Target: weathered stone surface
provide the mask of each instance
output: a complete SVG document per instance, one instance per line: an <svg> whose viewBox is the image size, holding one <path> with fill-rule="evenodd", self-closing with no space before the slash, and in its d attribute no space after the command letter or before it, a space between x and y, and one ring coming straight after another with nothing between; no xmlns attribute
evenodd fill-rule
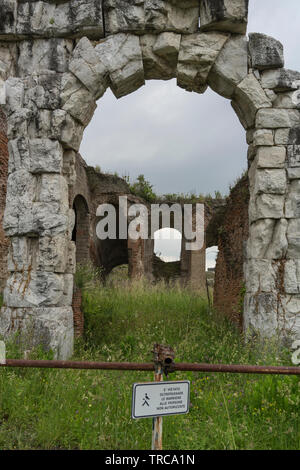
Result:
<svg viewBox="0 0 300 470"><path fill-rule="evenodd" d="M63 159L63 174L69 186L73 186L75 184L76 180L76 171L75 167L76 155L74 151L72 150L67 150L64 152Z"/></svg>
<svg viewBox="0 0 300 470"><path fill-rule="evenodd" d="M280 303L278 319L278 326L280 337L283 341L286 346L290 348L294 340L300 340L300 296L288 294L284 296L280 296Z"/></svg>
<svg viewBox="0 0 300 470"><path fill-rule="evenodd" d="M247 128L254 126L256 115L258 110L262 108L272 108L272 103L268 99L265 94L258 81L253 74L249 74L236 88L233 98L234 101L237 105L237 109L241 113L241 117L238 113L238 115L240 118L241 122L246 122Z"/></svg>
<svg viewBox="0 0 300 470"><path fill-rule="evenodd" d="M248 0L202 0L200 3L200 22L202 30L211 30L228 31L234 33L244 34L246 33L248 17Z"/></svg>
<svg viewBox="0 0 300 470"><path fill-rule="evenodd" d="M177 75L176 74L178 55L181 38L181 35L173 33L163 33L158 36L151 34L147 34L140 37L140 41L144 67L145 79L161 79L165 80L173 78Z"/></svg>
<svg viewBox="0 0 300 470"><path fill-rule="evenodd" d="M285 257L287 252L288 246L287 234L288 222L287 220L282 218L277 220L273 219L261 219L251 224L250 229L250 234L247 246L247 259L281 259Z"/></svg>
<svg viewBox="0 0 300 470"><path fill-rule="evenodd" d="M54 110L60 107L61 74L54 71L46 70L48 71L36 73L27 78L22 80L25 89L23 106L26 108L36 110L36 109L49 110Z"/></svg>
<svg viewBox="0 0 300 470"><path fill-rule="evenodd" d="M287 258L290 259L300 259L300 219L290 219L288 222L287 237L288 243Z"/></svg>
<svg viewBox="0 0 300 470"><path fill-rule="evenodd" d="M177 71L177 84L188 91L193 91L203 93L207 87L207 81L208 75L221 50L228 38L227 34L217 33L198 33L187 36L183 36L180 47Z"/></svg>
<svg viewBox="0 0 300 470"><path fill-rule="evenodd" d="M6 104L5 108L8 114L14 113L16 111L18 112L23 107L24 101L24 83L21 78L11 77L5 82Z"/></svg>
<svg viewBox="0 0 300 470"><path fill-rule="evenodd" d="M277 94L272 90L264 88L266 95L271 102L274 103L274 102L277 98Z"/></svg>
<svg viewBox="0 0 300 470"><path fill-rule="evenodd" d="M80 124L71 117L66 111L62 110L55 110L52 115L50 134L49 137L59 140L65 147L78 151L80 146L84 130L84 126Z"/></svg>
<svg viewBox="0 0 300 470"><path fill-rule="evenodd" d="M197 31L199 18L199 6L196 1L192 1L154 0L134 0L130 2L123 0L106 0L104 5L105 29L107 34L113 34L122 32L142 34L146 31L153 32L193 33Z"/></svg>
<svg viewBox="0 0 300 470"><path fill-rule="evenodd" d="M288 221L282 218L276 221L274 230L272 240L267 250L266 255L266 259L276 259L280 260L286 257L288 246L287 233Z"/></svg>
<svg viewBox="0 0 300 470"><path fill-rule="evenodd" d="M275 131L275 144L278 145L296 145L300 144L300 128L291 128L293 129L287 128L283 128Z"/></svg>
<svg viewBox="0 0 300 470"><path fill-rule="evenodd" d="M30 171L33 173L60 173L61 171L63 159L63 150L61 146L58 141L47 139L32 139L29 141L30 161Z"/></svg>
<svg viewBox="0 0 300 470"><path fill-rule="evenodd" d="M295 91L282 93L279 93L273 103L274 108L293 109L300 109L300 90Z"/></svg>
<svg viewBox="0 0 300 470"><path fill-rule="evenodd" d="M288 178L289 180L300 179L300 167L296 168L287 168L287 172Z"/></svg>
<svg viewBox="0 0 300 470"><path fill-rule="evenodd" d="M290 346L292 341L299 337L299 330L300 326L299 321L300 299L299 295L282 294L278 298L275 293L262 293L260 294L247 294L245 297L245 321L244 325L246 334L260 334L261 337L276 338L278 340L284 341L287 346Z"/></svg>
<svg viewBox="0 0 300 470"><path fill-rule="evenodd" d="M120 33L109 37L99 43L95 48L97 54L109 73L111 88L116 97L119 98L128 94L134 91L140 87L145 83L142 57L142 53L138 37L133 35Z"/></svg>
<svg viewBox="0 0 300 470"><path fill-rule="evenodd" d="M29 0L18 4L18 17L16 29L18 35L22 36L49 37L67 36L78 37L85 36L97 39L104 37L102 2L98 0L71 0L62 4L58 2L49 3L48 1L41 1L33 2Z"/></svg>
<svg viewBox="0 0 300 470"><path fill-rule="evenodd" d="M284 212L285 196L281 195L267 194L261 194L257 196L253 196L250 200L249 209L249 215L250 223L260 219L268 219L266 218L279 219L284 217Z"/></svg>
<svg viewBox="0 0 300 470"><path fill-rule="evenodd" d="M28 137L28 122L34 117L34 113L30 110L25 108L21 108L21 109L7 116L7 135L8 139L14 139L20 137Z"/></svg>
<svg viewBox="0 0 300 470"><path fill-rule="evenodd" d="M247 293L254 293L258 294L263 293L270 293L276 291L276 281L278 273L278 266L272 260L266 259L253 259L248 261L245 265L245 277L247 280Z"/></svg>
<svg viewBox="0 0 300 470"><path fill-rule="evenodd" d="M259 70L274 69L280 68L284 66L283 47L281 43L275 39L271 37L264 34L256 33L249 33L249 51L251 57L252 67Z"/></svg>
<svg viewBox="0 0 300 470"><path fill-rule="evenodd" d="M273 131L268 129L259 129L254 132L253 137L253 145L256 146L273 146L274 144L274 138Z"/></svg>
<svg viewBox="0 0 300 470"><path fill-rule="evenodd" d="M266 259L266 253L269 246L272 240L273 233L275 225L275 219L262 219L255 222L250 225L249 235L249 239L247 243L247 259Z"/></svg>
<svg viewBox="0 0 300 470"><path fill-rule="evenodd" d="M36 266L37 271L49 271L57 273L65 273L68 263L68 244L69 242L65 236L56 236L54 237L40 237L38 240L38 248Z"/></svg>
<svg viewBox="0 0 300 470"><path fill-rule="evenodd" d="M290 70L286 69L279 69L275 70L269 70L262 73L261 79L261 83L263 88L267 88L275 91L276 92L283 92L297 90L299 87L300 76L300 72Z"/></svg>
<svg viewBox="0 0 300 470"><path fill-rule="evenodd" d="M250 185L253 181L253 190L255 194L263 193L268 194L285 194L287 186L287 181L286 174L285 170L281 169L258 169L255 173L254 180L250 179Z"/></svg>
<svg viewBox="0 0 300 470"><path fill-rule="evenodd" d="M287 294L299 294L300 292L300 259L295 259L297 260L286 260L284 264L284 289Z"/></svg>
<svg viewBox="0 0 300 470"><path fill-rule="evenodd" d="M6 230L8 235L12 235L25 233L31 229L31 221L29 216L36 193L37 183L36 178L25 170L22 169L9 175L7 183L7 197L3 223L4 230Z"/></svg>
<svg viewBox="0 0 300 470"><path fill-rule="evenodd" d="M5 83L0 77L0 105L5 105L6 103L6 96Z"/></svg>
<svg viewBox="0 0 300 470"><path fill-rule="evenodd" d="M59 203L68 207L68 186L66 181L64 177L58 174L42 174L39 179L37 191L37 201L41 202L54 203Z"/></svg>
<svg viewBox="0 0 300 470"><path fill-rule="evenodd" d="M0 39L10 39L15 37L17 12L16 11L16 0L1 0L0 23Z"/></svg>
<svg viewBox="0 0 300 470"><path fill-rule="evenodd" d="M288 194L286 200L285 208L285 212L286 218L296 218L300 217L300 180L294 180L290 182Z"/></svg>
<svg viewBox="0 0 300 470"><path fill-rule="evenodd" d="M22 340L25 348L29 349L36 346L41 345L47 350L52 349L55 354L54 358L63 359L67 359L72 355L73 349L74 334L73 327L73 313L71 307L59 307L27 308L6 308L1 308L0 319L0 334L7 338L16 333L21 333Z"/></svg>
<svg viewBox="0 0 300 470"><path fill-rule="evenodd" d="M208 81L209 86L217 93L227 98L231 98L237 85L248 75L248 46L246 38L240 35L229 38L221 51L209 74Z"/></svg>
<svg viewBox="0 0 300 470"><path fill-rule="evenodd" d="M288 167L293 168L299 168L300 166L300 145L288 145L287 148L287 155Z"/></svg>
<svg viewBox="0 0 300 470"><path fill-rule="evenodd" d="M59 38L51 38L47 39L38 39L33 41L31 40L22 41L19 46L18 72L21 77L29 76L35 72L41 72L46 70L50 70L58 72L66 72L68 69L69 60L73 49L73 41Z"/></svg>
<svg viewBox="0 0 300 470"><path fill-rule="evenodd" d="M7 80L9 76L15 76L16 74L15 68L17 55L17 48L16 43L12 42L0 42L0 78L3 80Z"/></svg>
<svg viewBox="0 0 300 470"><path fill-rule="evenodd" d="M33 263L33 259L34 245L37 241L35 239L23 237L11 237L10 241L11 241L7 262L8 272L23 272L32 269Z"/></svg>
<svg viewBox="0 0 300 470"><path fill-rule="evenodd" d="M92 118L92 117L97 106L93 96L72 73L63 74L62 80L61 101L62 109L68 113L74 118L80 122L85 128Z"/></svg>
<svg viewBox="0 0 300 470"><path fill-rule="evenodd" d="M69 212L64 203L57 203L35 202L32 207L32 224L31 233L41 236L54 236L68 233L69 223Z"/></svg>
<svg viewBox="0 0 300 470"><path fill-rule="evenodd" d="M99 57L90 41L84 36L78 43L73 53L73 55L69 65L69 69L85 86L93 95L95 99L99 99L105 92L108 86L107 71L104 65L100 60Z"/></svg>
<svg viewBox="0 0 300 470"><path fill-rule="evenodd" d="M270 128L268 129L300 127L300 114L298 110L288 109L290 110L278 109L261 109L257 112L256 121L256 128Z"/></svg>
<svg viewBox="0 0 300 470"><path fill-rule="evenodd" d="M256 293L254 294L246 294L244 304L244 328L246 335L257 334L263 337L271 338L278 334L277 306L278 301L275 293Z"/></svg>
<svg viewBox="0 0 300 470"><path fill-rule="evenodd" d="M286 159L286 148L278 146L267 147L263 146L258 148L257 153L257 168L284 168Z"/></svg>

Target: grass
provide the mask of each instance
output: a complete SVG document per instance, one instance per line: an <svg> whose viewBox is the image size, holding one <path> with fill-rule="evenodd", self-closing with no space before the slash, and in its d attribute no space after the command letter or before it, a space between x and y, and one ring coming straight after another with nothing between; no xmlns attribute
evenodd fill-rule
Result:
<svg viewBox="0 0 300 470"><path fill-rule="evenodd" d="M272 342L245 344L237 330L227 321L209 313L206 302L195 293L175 287L167 288L162 284L151 286L142 281L130 285L126 279L101 285L81 276L81 280L84 290L83 303L86 325L86 337L76 344L74 360L132 361L150 362L153 342L173 345L177 362L195 362L261 364L291 364L287 351L278 351ZM0 369L0 449L151 449L151 419L131 420L131 392L133 382L153 381L153 373L139 372L14 369ZM298 377L189 373L174 373L170 378L176 380L187 379L191 381L191 409L188 415L164 418L163 431L164 449L174 450L215 449L300 449L299 423L300 391ZM8 357L21 357L21 352L14 342L8 345ZM52 356L37 350L31 353L32 358Z"/></svg>

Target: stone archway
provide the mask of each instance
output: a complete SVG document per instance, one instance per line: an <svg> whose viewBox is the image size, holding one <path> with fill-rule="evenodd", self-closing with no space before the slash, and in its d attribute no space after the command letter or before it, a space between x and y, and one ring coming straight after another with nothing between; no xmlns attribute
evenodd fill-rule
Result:
<svg viewBox="0 0 300 470"><path fill-rule="evenodd" d="M49 346L56 348L60 357L67 357L72 351L73 326L71 305L73 286L74 261L70 260L73 244L71 239L75 214L69 205L68 194L72 181L69 171L73 153L78 151L82 135L92 116L98 100L109 86L118 99L144 85L145 80L177 78L178 85L186 90L203 93L208 86L224 97L232 100L232 105L247 133L250 191L249 222L249 238L245 255L245 270L246 291L244 313L244 328L258 331L265 336L300 336L300 275L299 208L300 166L299 149L300 141L299 84L300 74L284 69L282 45L274 39L261 34L251 34L248 41L245 35L247 22L248 0L150 0L127 2L123 0L71 0L58 3L4 0L0 33L0 103L4 108L8 123L9 155L9 172L4 227L11 242L8 280L0 320L0 332L6 336L17 328L24 328L29 320L36 321L49 331Z"/></svg>

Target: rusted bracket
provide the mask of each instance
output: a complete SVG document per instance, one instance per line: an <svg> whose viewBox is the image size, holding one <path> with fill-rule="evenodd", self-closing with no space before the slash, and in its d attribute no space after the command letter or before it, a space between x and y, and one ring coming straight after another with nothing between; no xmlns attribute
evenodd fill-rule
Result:
<svg viewBox="0 0 300 470"><path fill-rule="evenodd" d="M161 345L155 342L153 350L155 368L156 370L159 366L167 377L169 373L171 373L175 371L175 362L174 364L175 353L172 347L165 345Z"/></svg>

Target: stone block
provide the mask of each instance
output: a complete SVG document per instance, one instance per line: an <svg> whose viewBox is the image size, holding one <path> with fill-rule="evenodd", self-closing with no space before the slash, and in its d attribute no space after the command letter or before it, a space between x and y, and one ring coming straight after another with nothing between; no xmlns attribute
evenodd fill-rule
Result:
<svg viewBox="0 0 300 470"><path fill-rule="evenodd" d="M142 53L138 36L120 33L109 37L99 43L95 48L96 51L101 61L104 65L109 74L111 84L111 88L116 97L119 98L128 94L136 90L145 83L142 57Z"/></svg>
<svg viewBox="0 0 300 470"><path fill-rule="evenodd" d="M0 317L0 333L6 339L18 332L21 333L21 339L25 349L30 349L41 344L47 350L54 350L54 358L64 360L69 359L73 352L74 329L73 331L73 313L71 307L50 307L28 308L10 308L6 307L1 310Z"/></svg>
<svg viewBox="0 0 300 470"><path fill-rule="evenodd" d="M253 145L256 146L273 146L274 144L274 138L273 131L269 129L259 129L254 132L253 137Z"/></svg>
<svg viewBox="0 0 300 470"><path fill-rule="evenodd" d="M33 2L29 0L24 2L18 3L18 20L16 29L19 36L24 37L30 36L37 37L60 37L65 36L78 37L85 36L96 39L101 39L104 35L102 2L98 0L72 0L62 3L58 2L40 1Z"/></svg>
<svg viewBox="0 0 300 470"><path fill-rule="evenodd" d="M207 81L209 73L220 52L229 37L225 34L211 32L213 33L198 33L187 36L183 36L180 47L177 71L177 84L188 91L194 91L202 94L207 88Z"/></svg>
<svg viewBox="0 0 300 470"><path fill-rule="evenodd" d="M246 34L248 18L248 8L249 0L202 0L200 3L200 18L201 30L205 31L209 30L220 31L228 31L232 33L242 34Z"/></svg>
<svg viewBox="0 0 300 470"><path fill-rule="evenodd" d="M30 171L33 173L61 173L62 166L63 162L63 150L61 144L57 141L49 139L29 139L30 165Z"/></svg>
<svg viewBox="0 0 300 470"><path fill-rule="evenodd" d="M271 338L277 334L278 328L278 322L277 313L278 301L275 293L249 293L245 295L244 308L244 328L246 336L253 334L258 334L262 337Z"/></svg>
<svg viewBox="0 0 300 470"><path fill-rule="evenodd" d="M279 109L272 108L274 109L260 109L257 114L256 119L256 128L263 128L274 129L283 128L300 127L300 114L298 110L288 109L290 110Z"/></svg>
<svg viewBox="0 0 300 470"><path fill-rule="evenodd" d="M17 16L16 7L16 0L1 0L0 21L0 39L6 39L4 40L15 38L16 28L16 20Z"/></svg>
<svg viewBox="0 0 300 470"><path fill-rule="evenodd" d="M140 41L142 51L145 79L157 79L168 80L176 77L177 61L181 36L173 33L163 33L157 37L158 36L152 34L148 34L141 36ZM170 43L170 54L167 53L163 54L162 41L160 44L160 48L158 48L159 54L155 51L155 47L161 35L172 35L176 36L178 48L177 53L174 44L174 39ZM164 45L167 50L167 39L164 39Z"/></svg>
<svg viewBox="0 0 300 470"><path fill-rule="evenodd" d="M239 35L229 38L217 58L217 59L212 68L208 78L208 84L217 93L227 98L231 98L237 85L248 75L248 46L246 38Z"/></svg>
<svg viewBox="0 0 300 470"><path fill-rule="evenodd" d="M287 69L283 69L270 70L264 71L261 76L261 83L263 88L271 89L276 92L283 92L294 91L298 89L299 87L300 76L300 72L294 71Z"/></svg>
<svg viewBox="0 0 300 470"><path fill-rule="evenodd" d="M290 259L300 259L300 221L299 217L294 219L289 219L288 223L287 236L288 243L287 258Z"/></svg>
<svg viewBox="0 0 300 470"><path fill-rule="evenodd" d="M133 0L129 2L125 0L106 0L104 4L105 30L107 34L126 33L132 33L143 34L145 31L158 33L163 32L171 32L187 34L196 32L198 30L199 16L199 5L197 1L193 0L184 1L172 0Z"/></svg>
<svg viewBox="0 0 300 470"><path fill-rule="evenodd" d="M18 70L20 77L26 77L38 72L48 71L48 70L62 73L68 71L69 60L73 50L73 41L68 39L56 38L50 38L48 39L41 39L21 41L19 47Z"/></svg>
<svg viewBox="0 0 300 470"><path fill-rule="evenodd" d="M255 69L261 70L274 69L283 68L284 64L283 45L277 40L271 37L264 34L256 33L249 33L249 50L251 58L252 66Z"/></svg>
<svg viewBox="0 0 300 470"><path fill-rule="evenodd" d="M73 55L69 65L69 69L85 86L93 95L95 99L99 99L105 92L108 86L107 72L106 68L99 58L99 57L90 41L84 36L78 43L73 53Z"/></svg>
<svg viewBox="0 0 300 470"><path fill-rule="evenodd" d="M291 168L300 168L300 145L288 145L287 148L287 157L288 167Z"/></svg>
<svg viewBox="0 0 300 470"><path fill-rule="evenodd" d="M285 212L286 218L296 218L300 217L300 180L292 180L289 185L289 189L285 205Z"/></svg>
<svg viewBox="0 0 300 470"><path fill-rule="evenodd" d="M270 147L266 146L262 146L257 149L257 168L275 168L280 169L285 167L286 157L286 148L282 146L274 146Z"/></svg>
<svg viewBox="0 0 300 470"><path fill-rule="evenodd" d="M238 108L242 114L241 120L245 121L247 125L247 128L254 126L256 115L258 110L262 108L271 108L272 104L265 94L258 81L253 74L249 74L236 88L233 98L234 102L237 104Z"/></svg>
<svg viewBox="0 0 300 470"><path fill-rule="evenodd" d="M249 209L249 218L251 223L260 219L264 219L268 218L273 219L279 219L284 217L285 196L270 194L261 194L257 196L253 196L250 200Z"/></svg>
<svg viewBox="0 0 300 470"><path fill-rule="evenodd" d="M60 94L62 109L72 116L75 120L78 120L85 128L91 119L97 106L93 96L72 73L63 74L61 96Z"/></svg>

